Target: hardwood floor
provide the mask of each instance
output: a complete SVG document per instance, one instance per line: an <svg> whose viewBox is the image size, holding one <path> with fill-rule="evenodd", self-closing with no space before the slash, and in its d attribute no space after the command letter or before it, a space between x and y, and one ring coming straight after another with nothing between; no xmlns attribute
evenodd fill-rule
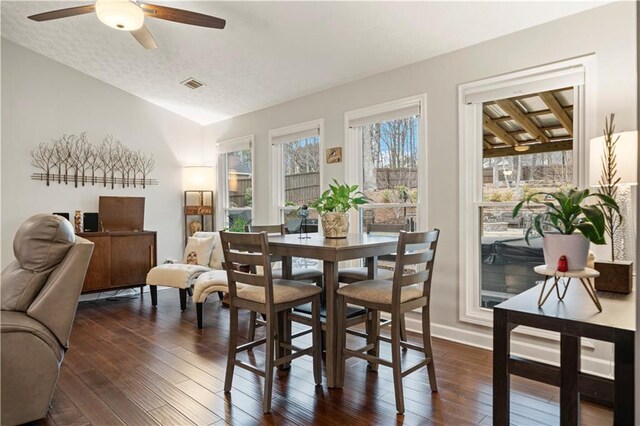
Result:
<svg viewBox="0 0 640 426"><path fill-rule="evenodd" d="M391 369L380 367L378 373L367 372L365 361L354 359L348 360L346 386L341 390L314 387L311 360L307 356L293 362L290 372L279 372L274 382L272 414L263 416L261 408L262 380L246 371L236 367L232 393L224 395L223 388L229 320L228 312L214 296L205 305L205 329L197 330L195 306L190 300L187 311L180 313L178 291L159 291L158 309L152 309L149 295L113 301L84 302L80 304L71 338L71 346L66 355L48 417L38 424L74 425L159 424L173 425L210 424L360 425L401 423L411 425L491 425L492 395L491 352L434 338L435 362L439 392L431 394L425 369L407 376L404 381L406 412L404 416L396 416ZM513 376L512 381L512 422L519 425L559 424L558 389ZM612 424L612 411L606 407L584 402L581 406L582 423L586 425ZM262 348L255 348L253 355L258 365L262 366ZM240 323L246 328L249 313L244 313ZM411 351L404 356L409 362L417 358Z"/></svg>

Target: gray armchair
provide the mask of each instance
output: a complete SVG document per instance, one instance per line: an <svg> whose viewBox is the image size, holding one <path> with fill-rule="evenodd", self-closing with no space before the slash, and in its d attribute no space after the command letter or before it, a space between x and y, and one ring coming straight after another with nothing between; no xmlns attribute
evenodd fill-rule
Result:
<svg viewBox="0 0 640 426"><path fill-rule="evenodd" d="M93 243L74 235L73 228L67 220L59 216L40 214L30 218L19 227L13 245L15 259L2 271L0 288L1 388L1 410L0 419L2 425L15 425L45 417L54 391L64 354L69 345L69 339L83 282L93 249Z"/></svg>

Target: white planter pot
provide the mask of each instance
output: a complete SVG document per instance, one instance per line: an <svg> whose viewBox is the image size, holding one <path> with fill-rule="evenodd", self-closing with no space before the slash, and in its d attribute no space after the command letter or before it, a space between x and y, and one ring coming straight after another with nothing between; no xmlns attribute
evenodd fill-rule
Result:
<svg viewBox="0 0 640 426"><path fill-rule="evenodd" d="M570 235L566 235L551 233L545 233L543 241L543 247L545 262L548 267L555 269L557 268L558 261L561 256L566 256L568 265L568 270L571 271L581 270L585 268L587 263L590 243L588 239L584 237L581 233L577 233Z"/></svg>
<svg viewBox="0 0 640 426"><path fill-rule="evenodd" d="M323 232L325 238L346 238L349 230L349 214L342 212L324 212L321 217Z"/></svg>

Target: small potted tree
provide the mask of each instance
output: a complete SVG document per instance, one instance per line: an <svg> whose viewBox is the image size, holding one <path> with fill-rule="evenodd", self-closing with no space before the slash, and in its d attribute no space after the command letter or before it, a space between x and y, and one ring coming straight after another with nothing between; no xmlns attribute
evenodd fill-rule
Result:
<svg viewBox="0 0 640 426"><path fill-rule="evenodd" d="M316 209L321 217L323 232L325 238L346 238L349 227L349 217L347 213L350 209L356 209L361 205L368 203L368 199L362 192L358 191L358 185L339 184L334 178L333 184L329 184L329 189L324 192L310 207Z"/></svg>
<svg viewBox="0 0 640 426"><path fill-rule="evenodd" d="M517 216L523 205L533 203L543 205L547 207L546 211L533 216L532 225L526 230L525 239L529 244L529 237L534 230L544 238L543 247L545 262L548 267L556 268L560 256L566 256L568 266L568 270L580 270L586 267L590 242L596 244L605 244L605 215L604 210L608 208L618 211L618 205L612 198L604 194L592 193L587 190L570 189L566 191L550 192L537 192L527 195L525 199L516 205L513 210L512 217ZM589 205L585 203L592 198L596 203Z"/></svg>

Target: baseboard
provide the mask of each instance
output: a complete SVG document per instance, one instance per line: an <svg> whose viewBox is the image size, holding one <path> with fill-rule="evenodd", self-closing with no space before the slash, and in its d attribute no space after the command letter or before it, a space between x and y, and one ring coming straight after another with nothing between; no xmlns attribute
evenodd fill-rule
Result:
<svg viewBox="0 0 640 426"><path fill-rule="evenodd" d="M492 335L458 328L435 323L431 323L431 332L432 336L446 340L492 351L493 345L493 340ZM511 341L511 354L529 359L554 365L559 365L559 349L551 348L524 342L515 335ZM582 371L603 377L609 378L613 379L613 361L599 358L592 357L583 354L581 358L582 367ZM421 323L419 319L407 317L406 324L408 330L420 333L421 329Z"/></svg>

